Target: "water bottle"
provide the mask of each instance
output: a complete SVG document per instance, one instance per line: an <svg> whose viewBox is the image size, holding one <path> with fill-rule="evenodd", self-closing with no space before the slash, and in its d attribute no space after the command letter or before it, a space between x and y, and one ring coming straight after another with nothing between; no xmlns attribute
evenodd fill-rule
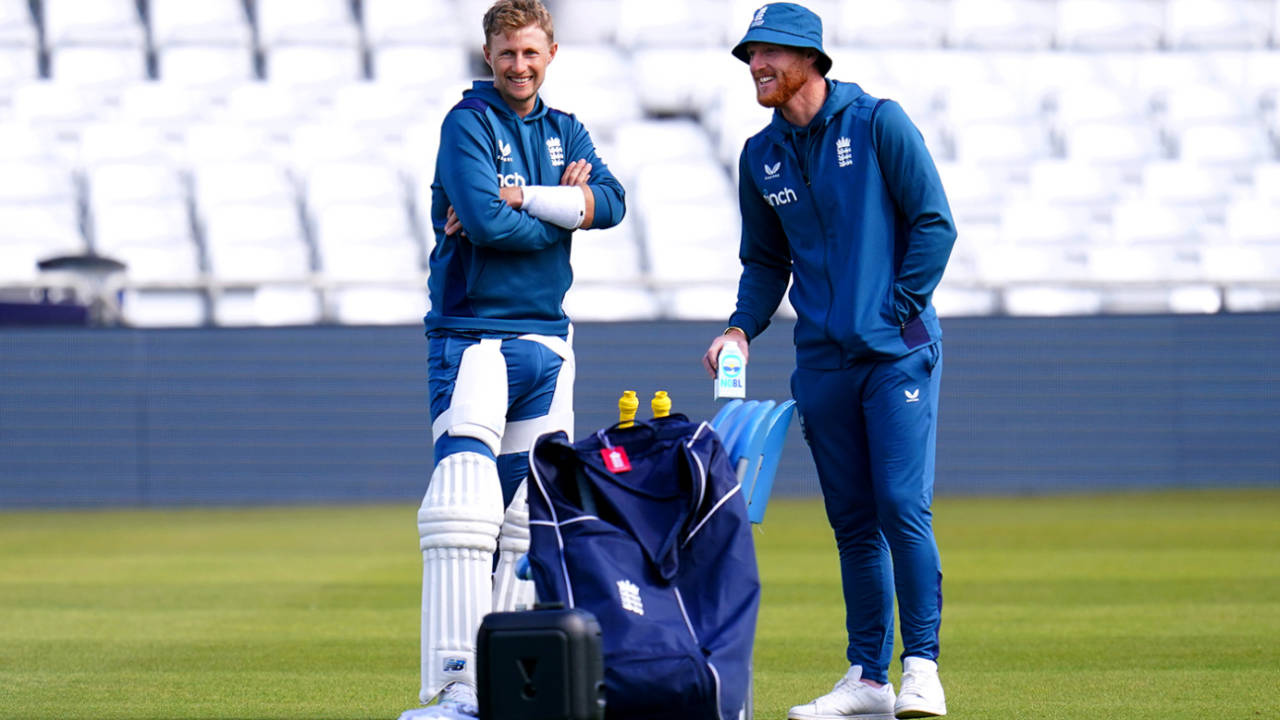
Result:
<svg viewBox="0 0 1280 720"><path fill-rule="evenodd" d="M731 340L724 343L720 350L717 361L717 371L713 387L713 398L717 400L728 398L746 398L745 359L737 342Z"/></svg>

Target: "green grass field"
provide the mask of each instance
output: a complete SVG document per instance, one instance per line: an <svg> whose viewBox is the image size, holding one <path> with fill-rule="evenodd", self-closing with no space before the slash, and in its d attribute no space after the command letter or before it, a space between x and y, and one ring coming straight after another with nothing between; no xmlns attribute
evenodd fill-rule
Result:
<svg viewBox="0 0 1280 720"><path fill-rule="evenodd" d="M392 718L416 702L420 557L416 548L415 506L229 509L0 513L0 719L91 718ZM934 508L945 573L942 671L952 717L968 719L1079 718L1272 718L1280 707L1280 489L1011 499L941 498ZM826 691L845 669L842 609L832 540L817 501L778 500L756 536L765 588L755 658L757 718L784 719L786 707Z"/></svg>

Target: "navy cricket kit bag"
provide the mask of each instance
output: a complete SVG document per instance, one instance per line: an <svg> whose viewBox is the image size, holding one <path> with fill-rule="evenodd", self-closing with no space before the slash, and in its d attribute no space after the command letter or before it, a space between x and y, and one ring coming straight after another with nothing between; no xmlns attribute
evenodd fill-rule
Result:
<svg viewBox="0 0 1280 720"><path fill-rule="evenodd" d="M562 431L541 436L532 447L529 498L531 543L529 557L538 599L590 610L600 622L604 652L606 713L608 720L738 720L749 696L751 658L761 588L745 505L735 472L719 439L707 423L694 424L675 414L626 428L609 428L573 444Z"/></svg>

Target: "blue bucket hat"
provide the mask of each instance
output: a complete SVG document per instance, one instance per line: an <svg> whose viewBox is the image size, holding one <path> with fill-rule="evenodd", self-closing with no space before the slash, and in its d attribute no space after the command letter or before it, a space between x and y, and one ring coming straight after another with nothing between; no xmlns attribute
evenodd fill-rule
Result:
<svg viewBox="0 0 1280 720"><path fill-rule="evenodd" d="M780 2L765 5L756 12L744 37L732 50L732 54L743 62L749 62L745 46L752 41L792 47L814 49L819 55L814 65L824 77L830 69L833 60L825 54L822 45L822 22L819 16L803 6L791 3Z"/></svg>

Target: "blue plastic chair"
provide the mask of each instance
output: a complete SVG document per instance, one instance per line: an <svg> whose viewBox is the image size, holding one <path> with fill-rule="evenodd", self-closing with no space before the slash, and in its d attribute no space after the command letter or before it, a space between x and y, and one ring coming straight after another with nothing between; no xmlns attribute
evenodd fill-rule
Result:
<svg viewBox="0 0 1280 720"><path fill-rule="evenodd" d="M746 400L724 418L721 428L716 429L726 450L730 452L731 460L736 461L732 454L744 427L751 418L755 409L760 403L754 400Z"/></svg>
<svg viewBox="0 0 1280 720"><path fill-rule="evenodd" d="M710 422L710 425L721 434L721 429L729 416L736 412L743 403L743 399L733 399L723 405Z"/></svg>
<svg viewBox="0 0 1280 720"><path fill-rule="evenodd" d="M771 413L763 434L763 443L758 454L758 469L749 485L743 484L748 500L748 518L751 523L760 524L763 520L782 452L785 440L794 411L795 400L787 400L777 406Z"/></svg>
<svg viewBox="0 0 1280 720"><path fill-rule="evenodd" d="M774 401L732 401L721 408L711 423L719 435L734 467L748 505L748 516L751 523L760 524L763 520L786 435L794 410L795 401L789 399L779 404Z"/></svg>
<svg viewBox="0 0 1280 720"><path fill-rule="evenodd" d="M734 464L739 482L742 483L748 479L748 470L754 470L758 464L754 459L758 457L763 447L769 417L777 404L774 400L766 400L755 406L747 417L742 418L740 423L741 429L734 439L734 445L729 451ZM750 486L744 485L744 491Z"/></svg>

